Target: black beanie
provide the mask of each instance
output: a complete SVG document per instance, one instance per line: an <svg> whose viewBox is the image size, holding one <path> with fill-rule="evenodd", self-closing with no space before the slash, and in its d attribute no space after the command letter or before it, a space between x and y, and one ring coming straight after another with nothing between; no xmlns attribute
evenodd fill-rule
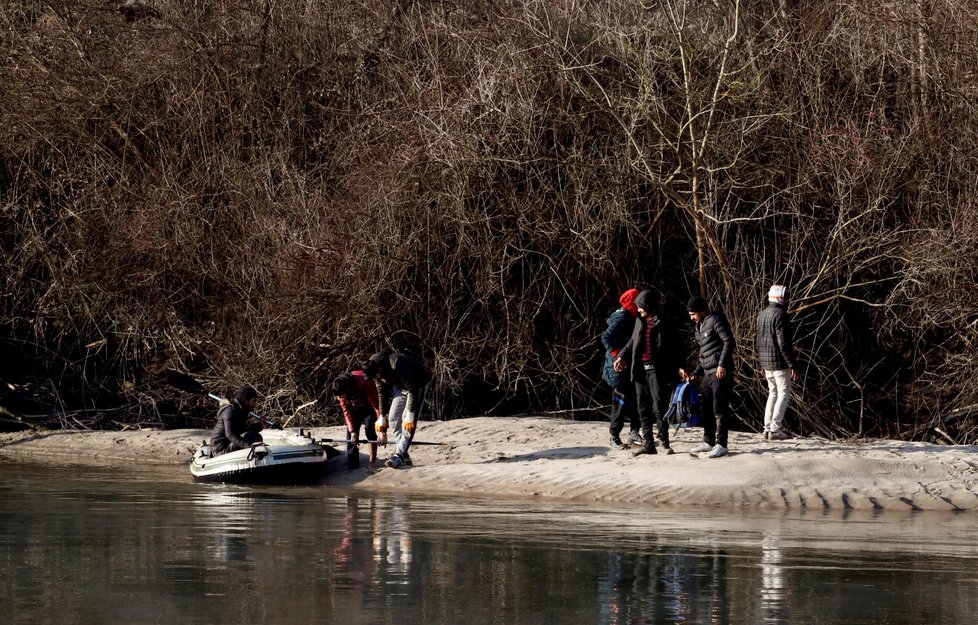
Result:
<svg viewBox="0 0 978 625"><path fill-rule="evenodd" d="M708 311L708 305L705 299L699 296L692 296L688 302L687 307L688 312L704 312Z"/></svg>

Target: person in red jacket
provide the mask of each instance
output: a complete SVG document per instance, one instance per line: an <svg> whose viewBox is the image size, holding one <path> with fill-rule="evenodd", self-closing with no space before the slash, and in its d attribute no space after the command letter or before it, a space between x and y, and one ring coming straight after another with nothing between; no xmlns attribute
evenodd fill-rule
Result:
<svg viewBox="0 0 978 625"><path fill-rule="evenodd" d="M353 449L360 441L359 432L363 425L365 438L370 442L369 451L369 461L371 466L375 466L377 459L377 436L375 428L376 419L379 415L379 399L375 382L366 376L363 371L356 370L339 375L334 381L331 389L333 394L338 400L347 426L349 439L354 442L348 443L348 452L356 453Z"/></svg>

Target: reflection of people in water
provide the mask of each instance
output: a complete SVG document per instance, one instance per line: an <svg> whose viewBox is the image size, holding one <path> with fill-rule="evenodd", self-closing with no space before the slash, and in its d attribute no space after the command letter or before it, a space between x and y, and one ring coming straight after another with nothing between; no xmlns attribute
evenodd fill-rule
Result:
<svg viewBox="0 0 978 625"><path fill-rule="evenodd" d="M383 526L374 534L375 556L379 559L384 558L389 565L393 565L399 571L405 573L413 559L412 546L407 513L405 509L406 504L401 504L389 509L390 514L385 516Z"/></svg>
<svg viewBox="0 0 978 625"><path fill-rule="evenodd" d="M247 448L263 440L260 431L262 429L260 424L249 425L249 415L256 408L258 395L254 388L247 386L243 386L237 390L233 399L219 408L217 420L211 436L211 454L215 456L234 451Z"/></svg>
<svg viewBox="0 0 978 625"><path fill-rule="evenodd" d="M361 500L355 497L348 497L345 512L341 521L342 535L340 542L333 550L333 564L338 574L347 576L351 585L364 590L357 594L363 599L368 595L368 591L375 583L377 565L373 555L372 537L374 524L376 501L372 499ZM366 531L364 531L363 512L366 508Z"/></svg>
<svg viewBox="0 0 978 625"><path fill-rule="evenodd" d="M420 580L419 576L409 574L413 558L410 534L408 530L405 504L401 502L392 505L372 498L362 499L350 496L341 522L342 534L339 544L333 549L332 562L338 584L346 583L361 590L355 594L365 601L387 582L394 579L405 580L411 579L412 585Z"/></svg>
<svg viewBox="0 0 978 625"><path fill-rule="evenodd" d="M684 554L647 553L642 554L610 552L607 576L601 580L599 588L602 607L601 622L611 625L640 622L668 622L672 623L693 622L694 608L697 599L696 580L701 574L703 558Z"/></svg>
<svg viewBox="0 0 978 625"><path fill-rule="evenodd" d="M766 623L778 623L783 622L787 605L787 587L783 564L784 559L780 541L780 535L776 532L765 532L762 542L761 567L762 571L761 600L760 604L761 616L759 622Z"/></svg>

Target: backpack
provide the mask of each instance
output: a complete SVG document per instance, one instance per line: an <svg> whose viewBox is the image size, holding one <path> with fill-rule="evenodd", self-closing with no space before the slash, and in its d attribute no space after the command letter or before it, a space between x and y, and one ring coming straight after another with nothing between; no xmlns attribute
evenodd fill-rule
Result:
<svg viewBox="0 0 978 625"><path fill-rule="evenodd" d="M682 427L698 427L700 423L700 404L698 392L694 384L684 382L679 384L673 392L669 408L664 418L671 424L675 425L677 431Z"/></svg>

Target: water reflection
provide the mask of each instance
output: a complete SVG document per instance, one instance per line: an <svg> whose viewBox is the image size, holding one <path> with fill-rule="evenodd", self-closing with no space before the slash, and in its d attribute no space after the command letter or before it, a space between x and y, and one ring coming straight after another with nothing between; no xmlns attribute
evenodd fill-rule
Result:
<svg viewBox="0 0 978 625"><path fill-rule="evenodd" d="M761 562L762 580L760 596L760 622L767 623L780 623L784 622L787 606L787 588L783 566L784 558L782 551L779 532L773 531L764 532L761 544Z"/></svg>
<svg viewBox="0 0 978 625"><path fill-rule="evenodd" d="M71 613L76 623L206 623L257 620L270 625L338 621L348 625L387 622L444 624L482 622L520 625L537 623L635 625L650 623L968 623L978 607L972 517L958 515L873 517L816 515L748 515L719 511L609 508L563 503L481 501L456 498L368 497L319 488L252 488L126 480L100 473L95 481L76 471L7 472L0 462L0 598L5 622L50 625Z"/></svg>

